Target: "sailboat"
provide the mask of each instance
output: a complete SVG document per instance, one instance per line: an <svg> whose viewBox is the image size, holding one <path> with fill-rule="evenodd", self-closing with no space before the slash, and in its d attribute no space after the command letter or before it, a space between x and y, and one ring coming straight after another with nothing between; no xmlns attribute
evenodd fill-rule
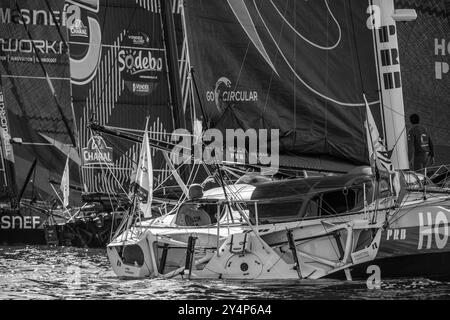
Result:
<svg viewBox="0 0 450 320"><path fill-rule="evenodd" d="M221 178L217 182L220 187L202 192L198 186L191 185L187 199L170 214L144 222L140 221L116 236L107 251L113 269L117 275L125 277L161 276L166 277L254 279L313 278L327 277L366 278L368 266L379 266L382 278L415 276L445 279L449 277L448 214L449 196L447 190L423 183L418 175L408 171L402 87L398 50L396 22L412 20L416 12L395 10L393 1L355 1L300 3L256 2L230 0L226 2L187 3L185 15L190 35L190 52L202 59L196 70L198 86L204 88L213 87L205 96L197 96L205 123L212 123L219 128L283 128L280 164L293 164L302 169L333 172L341 175L258 182L227 184ZM365 106L374 113L389 151L384 153L396 170L396 174L374 179L374 174L356 170L355 166L368 164L362 128L354 125L361 122L361 108ZM237 69L237 84L216 72L232 74L233 68ZM295 99L293 118L292 108L282 103L289 99ZM262 104L258 99L264 87L269 89ZM404 182L393 198L391 193L400 180ZM365 185L360 193L351 187ZM373 195L361 202L361 194ZM224 22L210 26L212 20ZM274 266L278 274L269 275ZM224 66L225 70L217 71L217 66ZM328 32L331 21L335 27ZM276 94L271 93L272 86L276 88Z"/></svg>
<svg viewBox="0 0 450 320"><path fill-rule="evenodd" d="M344 184L355 196L362 182L360 174L347 177L320 178L277 182L252 186L245 184L224 185L220 188L213 188L203 194L201 186L194 184L189 188L189 197L177 209L175 213L141 222L141 217L147 217L152 186L150 147L147 129L144 133L136 182L137 190L144 190L145 196L137 201L140 207L132 208L107 250L114 271L118 276L135 278L160 276L166 278L179 277L193 279L239 279L243 280L298 279L317 279L341 271L348 272L349 267L374 259L378 251L382 225L386 217L386 210L370 219L362 217L341 224L340 218L307 219L316 215L326 215L324 211L318 213L317 199L336 191L333 187L337 184ZM276 196L270 191L275 188L283 193L287 191L299 193L293 196ZM366 189L361 189L357 199L353 198L361 206ZM368 178L363 184L368 190L374 187ZM275 217L272 212L275 208L282 211ZM305 217L307 223L298 223ZM142 201L146 204L143 210Z"/></svg>
<svg viewBox="0 0 450 320"><path fill-rule="evenodd" d="M66 217L59 215L57 200L51 186L51 181L58 180L64 168L67 152L72 151L69 169L71 170L72 184L78 184L78 174L74 164L78 162L75 150L75 139L73 139L73 124L71 114L69 72L69 57L66 51L64 34L58 32L58 26L65 24L64 5L61 1L1 1L0 62L1 153L0 165L1 185L0 241L4 245L21 244L45 244L56 235L52 227L56 223L65 221ZM76 205L80 195L73 191L72 202Z"/></svg>
<svg viewBox="0 0 450 320"><path fill-rule="evenodd" d="M380 181L374 182L365 175L354 174L344 177L328 177L268 182L254 185L242 183L228 185L222 177L215 179L219 187L204 192L194 184L190 186L186 199L169 214L143 222L135 222L132 228L129 223L124 223L125 227L108 246L108 255L114 270L120 276L138 277L153 276L174 277L188 274L188 278L211 279L290 279L307 278L316 279L342 271L350 278L349 269L353 265L373 260L377 253L382 226L390 209L388 197L383 197L378 194ZM340 209L323 207L336 195L344 195L343 200L351 205ZM369 204L377 203L377 213L368 218L366 193L373 193ZM246 94L241 91L240 95L254 99L258 94ZM219 81L230 87L230 80L222 77ZM353 216L346 222L342 223L343 218L341 214ZM273 194L276 189L282 189L283 196ZM379 198L383 198L382 210L378 210ZM331 210L343 210L334 217ZM142 146L142 151L150 148L148 144ZM216 84L216 107L218 102L217 95L218 84ZM316 218L324 215L330 214L329 218ZM288 189L292 195L286 196ZM221 176L219 167L217 171Z"/></svg>

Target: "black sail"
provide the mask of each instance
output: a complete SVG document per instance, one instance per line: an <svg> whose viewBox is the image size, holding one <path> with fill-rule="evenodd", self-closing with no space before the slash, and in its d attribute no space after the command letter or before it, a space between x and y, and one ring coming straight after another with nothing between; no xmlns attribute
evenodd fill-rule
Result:
<svg viewBox="0 0 450 320"><path fill-rule="evenodd" d="M18 187L9 185L11 189L21 189L29 169L36 158L37 166L24 196L36 198L40 200L49 200L56 197L50 186L49 180L60 181L69 151L71 156L70 167L71 184L79 185L79 160L74 143L74 125L70 97L69 55L67 51L65 25L66 27L66 16L64 12L64 2L57 0L0 0L0 62L1 90L4 96L4 107L8 112L2 116L2 125L8 126L11 138L20 138L25 144L13 144L13 159ZM71 201L77 201L74 193L71 197ZM42 65L38 62L40 57Z"/></svg>
<svg viewBox="0 0 450 320"><path fill-rule="evenodd" d="M127 130L133 133L142 135L148 115L152 139L167 140L174 127L173 107L171 102L168 76L165 44L163 36L161 16L158 1L148 0L124 0L72 1L67 0L69 42L71 61L71 76L74 111L79 140L82 165L82 176L84 191L90 194L118 194L128 192L127 188L132 168L136 166L139 153L139 145L116 137L103 135L90 131L88 124L93 120L104 126ZM161 183L167 176L166 163L160 152L152 149L155 185Z"/></svg>
<svg viewBox="0 0 450 320"><path fill-rule="evenodd" d="M396 9L415 9L418 17L415 21L402 24L398 24L398 34L400 54L400 59L402 66L403 91L405 100L405 113L407 117L414 113L419 114L422 124L428 128L434 142L436 164L448 164L450 157L450 131L448 125L450 121L450 7L450 0L433 0L429 1L411 0L395 0Z"/></svg>
<svg viewBox="0 0 450 320"><path fill-rule="evenodd" d="M368 154L364 131L365 116L363 94L365 92L376 119L380 124L379 97L372 30L368 26L369 16L367 10L370 2L357 0L319 1L271 0L267 1L230 0L226 1L186 1L186 17L191 59L200 93L200 99L212 127L223 129L232 128L280 129L280 165L310 169L345 171L354 165L368 164Z"/></svg>

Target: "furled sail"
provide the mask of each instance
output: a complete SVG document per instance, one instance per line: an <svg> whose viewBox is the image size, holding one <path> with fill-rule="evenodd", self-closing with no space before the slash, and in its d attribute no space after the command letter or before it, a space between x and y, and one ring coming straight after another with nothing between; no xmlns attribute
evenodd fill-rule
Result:
<svg viewBox="0 0 450 320"><path fill-rule="evenodd" d="M140 210L142 211L143 217L148 218L152 216L151 211L151 206L153 187L153 173L151 151L148 139L148 132L146 127L143 138L139 160L136 171L135 186L135 192L139 206Z"/></svg>
<svg viewBox="0 0 450 320"><path fill-rule="evenodd" d="M28 170L36 158L37 164L35 173L32 177L32 187L28 188L25 197L32 197L41 200L48 200L55 197L48 179L59 181L66 162L67 154L72 160L70 164L72 184L79 184L78 171L79 158L75 149L74 128L70 97L69 59L66 42L64 2L56 0L0 0L0 91L4 98L1 113L2 128L7 131L10 137L23 143L13 144L13 152L4 154L3 158L10 156L9 163L14 162L18 188L22 187ZM2 139L7 149L11 147L9 139Z"/></svg>
<svg viewBox="0 0 450 320"><path fill-rule="evenodd" d="M191 62L195 69L195 78L199 89L200 100L211 126L222 129L280 129L280 165L309 169L345 171L355 165L368 164L368 154L364 131L365 110L363 92L367 97L376 121L380 125L379 97L373 35L369 22L369 1L343 0L336 1L254 0L229 0L225 1L186 1L186 17Z"/></svg>
<svg viewBox="0 0 450 320"><path fill-rule="evenodd" d="M413 22L398 25L398 33L400 56L402 67L403 90L405 98L405 110L406 116L416 113L420 115L421 123L429 129L434 143L436 164L448 164L450 157L450 131L448 125L450 118L449 108L450 104L450 0L432 0L428 1L414 0L395 0L396 9L415 9L417 13L417 19Z"/></svg>
<svg viewBox="0 0 450 320"><path fill-rule="evenodd" d="M97 121L100 125L127 130L141 135L149 115L149 134L154 139L167 141L174 128L174 108L171 102L166 53L159 1L149 0L98 0L94 1L80 0L66 0L67 10L73 104L79 138L84 191L88 193L111 194L128 193L127 186L130 181L131 170L137 165L140 145L110 136L102 136L90 131L87 127L90 121ZM152 150L153 171L156 185L167 178L166 162L160 153Z"/></svg>

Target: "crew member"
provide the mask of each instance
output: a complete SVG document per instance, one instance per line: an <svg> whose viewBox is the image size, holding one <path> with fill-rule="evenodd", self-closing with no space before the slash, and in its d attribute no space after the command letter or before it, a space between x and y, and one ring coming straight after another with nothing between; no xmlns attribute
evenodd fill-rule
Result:
<svg viewBox="0 0 450 320"><path fill-rule="evenodd" d="M428 132L425 127L419 124L421 118L416 114L412 114L410 117L410 121L412 126L408 133L408 153L410 164L410 168L413 168L415 170L420 170L425 168L429 164L434 164L434 150L432 141L430 136Z"/></svg>

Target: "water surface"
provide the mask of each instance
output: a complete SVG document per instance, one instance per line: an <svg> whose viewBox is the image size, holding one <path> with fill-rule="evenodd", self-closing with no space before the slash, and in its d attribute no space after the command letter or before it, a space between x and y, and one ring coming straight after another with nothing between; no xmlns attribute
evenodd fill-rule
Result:
<svg viewBox="0 0 450 320"><path fill-rule="evenodd" d="M193 299L317 299L450 299L450 283L419 279L383 280L380 289L368 289L365 281L310 280L296 281L249 282L227 281L193 281L150 279L138 280L123 280L116 277L111 270L105 249L85 249L66 247L50 247L29 246L25 247L0 247L0 299L121 299L159 299L170 300Z"/></svg>

